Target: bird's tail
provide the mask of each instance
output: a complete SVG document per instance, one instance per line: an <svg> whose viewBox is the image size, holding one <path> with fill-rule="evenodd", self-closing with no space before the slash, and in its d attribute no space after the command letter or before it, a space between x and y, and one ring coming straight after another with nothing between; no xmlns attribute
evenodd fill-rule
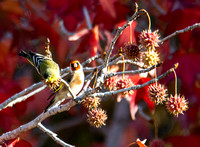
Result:
<svg viewBox="0 0 200 147"><path fill-rule="evenodd" d="M28 55L25 51L21 50L20 50L19 54L17 55L22 56L26 58L28 57Z"/></svg>
<svg viewBox="0 0 200 147"><path fill-rule="evenodd" d="M56 103L55 98L55 96L50 102L48 106L45 108L44 113L46 112ZM53 93L49 96L47 100L48 100L53 96L62 88L63 84L64 83L60 84L61 85L57 87Z"/></svg>
<svg viewBox="0 0 200 147"><path fill-rule="evenodd" d="M48 111L55 103L55 96L50 102L48 106L45 108L44 113Z"/></svg>

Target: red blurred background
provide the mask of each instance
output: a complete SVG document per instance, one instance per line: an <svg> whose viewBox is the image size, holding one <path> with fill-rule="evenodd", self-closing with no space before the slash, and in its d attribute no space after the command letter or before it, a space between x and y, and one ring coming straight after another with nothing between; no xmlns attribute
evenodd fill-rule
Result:
<svg viewBox="0 0 200 147"><path fill-rule="evenodd" d="M50 39L53 58L61 68L67 67L72 59L78 59L82 62L95 55L103 53L108 47L111 41L117 26L121 26L134 12L134 1L128 0L32 0L0 0L0 7L0 96L0 102L2 103L8 98L24 89L41 80L35 69L24 59L17 55L20 49L44 53L46 37ZM192 146L200 146L200 64L200 28L192 31L176 36L165 42L159 48L160 57L164 63L158 72L162 73L171 67L174 63L179 62L179 68L177 69L178 81L178 91L188 99L189 103L189 108L185 115L181 115L177 118L170 116L162 105L154 108L155 113L153 117L157 120L158 126L158 138L162 139L166 146L170 144L175 147ZM129 103L124 100L118 104L115 98L105 98L100 106L107 111L108 116L107 125L99 129L91 127L87 122L86 117L86 110L79 105L73 108L68 112L61 113L51 117L42 122L46 127L58 134L58 137L62 139L67 143L82 147L86 146L99 147L107 146L110 147L124 147L140 138L141 140L146 139L148 144L155 139L153 122L139 113L136 114L135 120L131 119L129 108ZM143 1L138 1L139 8L143 8L147 10L151 16L152 26L152 30L158 29L162 38L172 33L177 30L184 28L195 23L200 22L200 0L145 0ZM0 134L4 133L30 121L42 112L48 104L47 98L52 93L48 88L26 100L0 112ZM51 138L36 128L20 135L20 138L34 146L59 146ZM148 20L146 16L141 16L137 21L132 23L133 35L133 41L137 41L139 33L143 30L148 28ZM126 29L120 37L115 46L114 54L126 42L130 41L130 30ZM161 81L166 84L170 93L174 94L174 76L172 75ZM143 89L133 98L138 106L148 108L143 102L146 96L142 94ZM90 16L90 21L86 20L86 16Z"/></svg>

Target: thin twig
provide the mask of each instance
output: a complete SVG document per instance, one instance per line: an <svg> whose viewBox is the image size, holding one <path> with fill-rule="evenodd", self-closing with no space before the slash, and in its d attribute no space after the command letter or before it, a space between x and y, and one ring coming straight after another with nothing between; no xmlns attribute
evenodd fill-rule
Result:
<svg viewBox="0 0 200 147"><path fill-rule="evenodd" d="M88 11L86 6L83 7L83 11L87 24L88 28L91 29L92 29L92 25Z"/></svg>
<svg viewBox="0 0 200 147"><path fill-rule="evenodd" d="M39 124L38 122L37 127L46 134L50 136L54 141L64 147L75 147L71 145L64 142L64 141L57 137L57 134L51 131L45 127L40 123Z"/></svg>
<svg viewBox="0 0 200 147"><path fill-rule="evenodd" d="M70 67L65 67L67 68L61 69L61 75L63 75L65 73L70 71Z"/></svg>
<svg viewBox="0 0 200 147"><path fill-rule="evenodd" d="M43 86L38 88L31 92L23 96L19 97L16 99L12 101L7 105L5 105L7 106L3 108L5 109L7 107L11 107L15 104L26 100L28 98L43 90L48 86L44 85Z"/></svg>
<svg viewBox="0 0 200 147"><path fill-rule="evenodd" d="M108 50L106 55L104 65L103 63L103 68L106 68L108 66L108 62L111 55L112 51L114 48L114 46L119 36L122 34L123 30L127 28L136 18L140 16L143 12L139 11L136 11L127 22L126 24L121 27L118 28L116 34L113 39Z"/></svg>
<svg viewBox="0 0 200 147"><path fill-rule="evenodd" d="M107 78L118 75L127 74L137 74L144 73L148 72L152 70L156 67L158 67L162 65L162 63L158 63L157 65L154 65L149 68L140 70L134 70L121 72L111 73L106 75L105 78Z"/></svg>
<svg viewBox="0 0 200 147"><path fill-rule="evenodd" d="M83 94L87 89L90 83L96 74L97 70L98 71L97 67L91 74L93 75L87 76L90 78L85 81L85 85L84 85L83 89L80 94Z"/></svg>
<svg viewBox="0 0 200 147"><path fill-rule="evenodd" d="M71 89L69 85L65 80L61 79L61 83L62 82L66 85L67 89L71 95L73 100L74 99L76 98L76 94L75 96Z"/></svg>
<svg viewBox="0 0 200 147"><path fill-rule="evenodd" d="M181 30L175 31L175 32L160 40L159 43L161 43L161 44L165 41L171 38L172 37L176 36L176 35L190 31L194 30L192 29L200 28L200 23L196 23L192 25L185 28Z"/></svg>
<svg viewBox="0 0 200 147"><path fill-rule="evenodd" d="M90 63L95 60L104 56L102 53L101 55L97 55L90 58L85 61L81 64L83 67L87 64ZM63 75L65 73L70 71L70 69L71 68L67 67L63 69L61 69L61 75ZM87 72L88 70L89 69L86 69L90 67L86 67L82 69L84 70L82 71ZM90 70L88 71L90 72L94 70L94 68Z"/></svg>
<svg viewBox="0 0 200 147"><path fill-rule="evenodd" d="M102 55L97 55L88 59L82 63L82 66L84 66L89 63L90 63L95 60L102 57Z"/></svg>
<svg viewBox="0 0 200 147"><path fill-rule="evenodd" d="M121 27L118 28L116 34L113 39L107 52L103 66L101 74L101 77L100 75L97 81L99 81L102 83L104 83L104 77L107 71L108 64L112 51L114 48L114 46L118 38L122 33L124 29L125 29L138 17L143 13L145 12L142 11L136 11L131 17L127 22L126 24ZM97 83L98 85L96 86L100 86L100 83L99 82ZM137 4L136 6L136 10L137 10Z"/></svg>
<svg viewBox="0 0 200 147"><path fill-rule="evenodd" d="M156 1L157 0L151 0L152 5L163 15L167 14L166 13L166 11L161 7L159 5Z"/></svg>
<svg viewBox="0 0 200 147"><path fill-rule="evenodd" d="M71 36L76 33L72 32L69 31L65 28L63 20L61 20L63 19L59 20L59 25L61 29L61 32L68 36Z"/></svg>
<svg viewBox="0 0 200 147"><path fill-rule="evenodd" d="M123 64L123 62L137 66L144 69L144 67L142 63L135 61L127 59L123 60L125 61L121 60L117 61L116 64Z"/></svg>

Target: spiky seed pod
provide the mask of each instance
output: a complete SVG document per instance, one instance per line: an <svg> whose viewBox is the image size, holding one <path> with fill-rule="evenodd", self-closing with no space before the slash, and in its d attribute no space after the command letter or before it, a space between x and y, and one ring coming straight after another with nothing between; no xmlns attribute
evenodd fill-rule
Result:
<svg viewBox="0 0 200 147"><path fill-rule="evenodd" d="M48 81L44 81L47 86L51 89L54 89L58 88L60 84L61 78L58 78L58 79L52 82Z"/></svg>
<svg viewBox="0 0 200 147"><path fill-rule="evenodd" d="M167 93L167 89L164 88L164 85L159 84L158 82L157 84L155 83L151 85L150 85L148 89L149 94L149 98L157 105L159 104L163 104L164 101L166 101Z"/></svg>
<svg viewBox="0 0 200 147"><path fill-rule="evenodd" d="M143 47L149 49L153 49L154 51L155 47L159 47L158 41L159 42L160 40L159 39L160 35L158 34L158 30L157 30L153 32L150 30L144 30L144 32L143 30L139 36L139 41Z"/></svg>
<svg viewBox="0 0 200 147"><path fill-rule="evenodd" d="M140 51L138 47L135 43L126 43L124 47L123 49L122 47L122 54L124 54L126 58L133 60L136 60L138 58Z"/></svg>
<svg viewBox="0 0 200 147"><path fill-rule="evenodd" d="M91 125L97 128L102 127L100 126L105 125L105 121L107 120L107 116L105 111L100 108L96 109L93 109L89 110L87 115L88 119L87 119L90 125Z"/></svg>
<svg viewBox="0 0 200 147"><path fill-rule="evenodd" d="M108 88L109 90L113 90L114 86L115 88L116 82L116 80L119 78L116 76L112 76L114 77L109 77L109 78L105 80L104 85L104 87Z"/></svg>
<svg viewBox="0 0 200 147"><path fill-rule="evenodd" d="M145 66L146 65L148 67L150 67L154 65L155 65L160 61L159 56L157 52L153 50L148 50L150 51L146 51L143 56L143 61Z"/></svg>
<svg viewBox="0 0 200 147"><path fill-rule="evenodd" d="M88 97L86 98L82 101L83 106L88 109L97 108L99 106L101 99L102 98L96 97L92 98L94 97Z"/></svg>
<svg viewBox="0 0 200 147"><path fill-rule="evenodd" d="M165 101L166 107L169 112L170 113L177 117L178 117L179 114L184 114L182 113L188 109L188 102L182 94L182 96L175 94L175 96L172 96L171 94L170 98L168 98L166 102Z"/></svg>
<svg viewBox="0 0 200 147"><path fill-rule="evenodd" d="M132 81L129 77L130 76L125 76L125 78L124 78L121 76L113 76L115 77L111 77L105 80L104 85L106 87L110 90L118 90L131 87L131 86L135 86L134 85ZM127 95L129 95L127 94L131 95L135 92L132 90L128 91L126 91L122 93L122 94L126 96Z"/></svg>
<svg viewBox="0 0 200 147"><path fill-rule="evenodd" d="M131 79L127 76L124 78L122 77L118 78L117 82L116 80L116 87L112 88L115 90L117 90L127 88L134 86L134 85ZM132 90L128 91L126 91L122 93L122 94L126 96L127 95L131 95L135 92Z"/></svg>

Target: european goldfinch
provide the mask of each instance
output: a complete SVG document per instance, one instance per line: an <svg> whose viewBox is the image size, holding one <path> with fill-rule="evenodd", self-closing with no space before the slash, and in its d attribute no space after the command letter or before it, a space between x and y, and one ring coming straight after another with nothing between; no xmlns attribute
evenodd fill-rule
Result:
<svg viewBox="0 0 200 147"><path fill-rule="evenodd" d="M29 51L27 54L25 51L21 50L19 54L17 55L25 57L37 70L40 75L44 78L46 84L52 88L56 89L55 88L59 85L58 84L61 78L60 77L60 69L57 63L56 63L50 58L46 56L36 53Z"/></svg>
<svg viewBox="0 0 200 147"><path fill-rule="evenodd" d="M84 84L84 74L82 66L78 60L77 60L70 62L70 70L69 74L65 77L63 78L69 85L74 95L77 95L81 90ZM62 82L60 88L61 89L56 90L49 98L56 93L56 96L51 100L49 104L46 108L44 112L48 111L50 108L56 104L59 105L62 101L66 99L70 99L71 97L71 95L67 89L67 88Z"/></svg>

